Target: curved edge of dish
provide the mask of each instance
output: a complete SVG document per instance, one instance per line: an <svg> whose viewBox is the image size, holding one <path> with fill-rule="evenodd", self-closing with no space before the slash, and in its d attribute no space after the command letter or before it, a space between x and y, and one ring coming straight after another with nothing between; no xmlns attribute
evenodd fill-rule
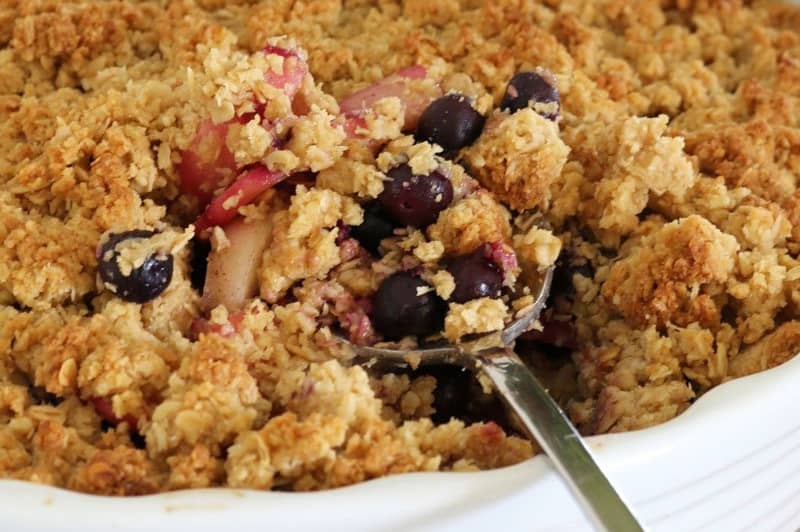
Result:
<svg viewBox="0 0 800 532"><path fill-rule="evenodd" d="M196 530L270 522L272 527L289 527L293 530L315 530L322 518L336 530L375 530L385 526L443 530L451 525L465 531L466 522L477 525L483 515L492 514L492 526L498 526L497 514L510 505L519 504L536 515L537 530L579 529L588 526L545 456L540 456L508 468L472 473L412 473L382 478L334 490L303 494L225 489L190 490L130 498L112 498L88 495L26 482L0 480L0 523L12 524L14 530L56 530L77 519L88 530L111 528L160 530L191 521ZM685 413L665 423L641 431L594 436L586 439L602 467L648 523L676 526L694 513L708 516L716 498L737 512L753 501L754 493L744 493L739 501L729 493L743 475L764 477L774 493L774 478L787 468L786 456L796 455L800 472L800 452L788 453L800 446L800 414L787 407L777 416L774 408L800 403L800 356L779 367L723 384L700 397ZM703 511L692 511L702 501Z"/></svg>

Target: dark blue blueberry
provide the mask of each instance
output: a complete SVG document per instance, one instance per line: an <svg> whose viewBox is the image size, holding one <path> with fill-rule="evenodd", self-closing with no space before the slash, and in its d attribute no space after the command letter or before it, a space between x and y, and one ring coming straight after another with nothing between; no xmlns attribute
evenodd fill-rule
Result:
<svg viewBox="0 0 800 532"><path fill-rule="evenodd" d="M497 298L501 295L503 276L501 269L491 260L488 245L483 245L472 253L454 258L449 264L447 269L454 279L455 283L455 289L450 297L451 301L461 303L483 297Z"/></svg>
<svg viewBox="0 0 800 532"><path fill-rule="evenodd" d="M378 200L383 210L394 223L401 226L424 227L435 222L440 212L449 206L453 198L453 188L451 182L437 170L428 175L413 175L410 167L406 163L394 168L388 172L390 180L385 183L383 192L379 195Z"/></svg>
<svg viewBox="0 0 800 532"><path fill-rule="evenodd" d="M501 102L501 109L510 111L512 113L528 107L534 103L550 103L554 102L560 106L560 96L557 88L551 79L536 72L519 72L511 79ZM558 116L558 111L554 113L543 113L544 118L555 120Z"/></svg>
<svg viewBox="0 0 800 532"><path fill-rule="evenodd" d="M377 255L380 242L384 239L393 235L394 225L387 218L378 202L373 202L368 204L364 208L364 219L361 225L351 227L350 233L362 246L373 254Z"/></svg>
<svg viewBox="0 0 800 532"><path fill-rule="evenodd" d="M148 256L140 267L133 269L128 276L123 275L119 268L117 247L121 242L131 239L144 239L152 237L155 233L147 230L133 230L120 233L111 234L107 242L100 248L98 270L102 280L113 287L117 297L126 301L138 303L145 303L155 298L163 292L170 283L173 272L173 259L172 255L153 254Z"/></svg>
<svg viewBox="0 0 800 532"><path fill-rule="evenodd" d="M508 430L508 422L504 407L500 399L494 394L484 392L480 383L473 373L460 367L449 365L425 365L420 368L421 373L433 376L436 380L433 405L435 412L430 416L435 423L445 423L454 418L460 419L468 423L487 421L495 421Z"/></svg>
<svg viewBox="0 0 800 532"><path fill-rule="evenodd" d="M473 384L474 376L468 371L463 368L455 366L428 366L423 369L426 374L433 376L436 380L433 405L435 412L430 416L435 423L445 423L454 418L462 419L466 417L473 398Z"/></svg>
<svg viewBox="0 0 800 532"><path fill-rule="evenodd" d="M376 330L387 340L398 340L407 336L424 337L442 330L447 306L442 299L438 297L431 287L422 280L409 272L398 272L385 279L380 286L373 300L372 320Z"/></svg>
<svg viewBox="0 0 800 532"><path fill-rule="evenodd" d="M426 141L437 144L443 148L446 156L450 156L460 149L471 144L479 137L484 125L485 118L473 108L469 100L465 96L458 94L448 94L433 101L425 110L420 117L415 137L420 141Z"/></svg>

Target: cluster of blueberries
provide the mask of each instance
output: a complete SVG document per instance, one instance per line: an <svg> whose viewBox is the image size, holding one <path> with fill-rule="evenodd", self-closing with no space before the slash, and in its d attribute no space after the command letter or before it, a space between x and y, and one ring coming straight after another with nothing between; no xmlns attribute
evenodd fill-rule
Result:
<svg viewBox="0 0 800 532"><path fill-rule="evenodd" d="M409 166L404 164L391 169L387 174L390 179L376 201L365 206L364 222L350 232L370 253L377 254L380 241L390 236L397 227L423 228L435 222L440 212L449 206L453 198L453 188L449 180L436 170L427 175L413 175ZM413 272L403 271L394 274L383 281L374 299L372 319L375 328L386 340L397 340L406 336L424 337L442 329L447 306L444 301L421 279ZM456 156L459 150L475 142L482 132L485 119L472 105L468 98L459 94L448 94L432 102L421 115L415 135L416 140L429 142L443 147L443 155L449 158ZM482 297L500 297L504 274L491 258L488 247L484 245L472 253L453 258L446 268L455 280L455 290L449 300L458 303ZM560 103L559 93L553 84L538 72L520 72L512 78L501 102L501 109L512 113L527 107L532 103ZM547 113L546 117L554 121L558 115Z"/></svg>
<svg viewBox="0 0 800 532"><path fill-rule="evenodd" d="M391 169L384 190L375 201L366 205L363 224L350 228L350 233L370 253L378 255L380 241L392 235L395 228L403 227L423 228L435 222L440 212L452 202L454 191L449 179L436 170L427 175L414 175L409 166L404 164ZM374 299L372 317L376 330L389 340L396 340L409 335L423 337L441 330L446 310L446 303L414 272L397 272L383 281ZM114 288L116 296L126 301L144 303L159 296L170 283L173 271L173 256L155 253L147 257L141 265L125 275L119 270L117 245L128 239L153 237L154 231L134 230L111 235L98 251L99 273L102 280ZM415 135L417 141L427 141L442 147L444 156L452 158L463 148L473 143L481 134L486 119L476 111L467 97L457 94L448 94L433 101L421 115ZM500 297L504 272L491 260L489 249L486 245L471 253L453 258L446 268L454 277L456 289L449 300L459 303L482 297ZM536 72L520 72L511 79L501 103L501 109L512 113L535 103L560 103L559 91L546 77ZM546 118L557 119L552 113Z"/></svg>

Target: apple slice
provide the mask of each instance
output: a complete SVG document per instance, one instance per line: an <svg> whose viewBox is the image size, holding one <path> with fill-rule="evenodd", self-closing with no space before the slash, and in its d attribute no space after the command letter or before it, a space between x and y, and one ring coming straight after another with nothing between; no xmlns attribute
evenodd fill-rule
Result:
<svg viewBox="0 0 800 532"><path fill-rule="evenodd" d="M215 124L209 119L204 120L200 125L189 147L181 153L181 162L176 166L182 192L196 196L206 203L210 200L219 183L235 174L239 171L234 155L228 147L226 142L229 126L234 123L245 124L254 117L253 112L224 123ZM274 54L284 58L281 72L267 70L264 74L265 82L281 90L292 100L300 89L309 69L304 58L296 51L280 47L268 45L263 50L263 54ZM256 108L263 111L264 104L258 104Z"/></svg>
<svg viewBox="0 0 800 532"><path fill-rule="evenodd" d="M227 338L231 337L237 333L241 323L244 318L244 311L237 311L229 314L227 322L222 324L216 323L211 323L208 319L201 317L195 318L191 324L190 335L191 339L196 340L202 334L216 334Z"/></svg>
<svg viewBox="0 0 800 532"><path fill-rule="evenodd" d="M280 172L272 171L261 165L257 165L244 172L226 189L212 200L203 213L195 222L195 231L200 234L210 227L224 225L237 216L237 211L240 207L248 204L263 192L287 178L287 174Z"/></svg>
<svg viewBox="0 0 800 532"><path fill-rule="evenodd" d="M272 54L280 56L284 58L282 72L275 72L269 69L264 75L264 79L266 83L280 89L292 100L301 87L306 75L308 74L308 66L306 62L297 51L292 50L276 46L268 45L263 48L263 53L268 55Z"/></svg>
<svg viewBox="0 0 800 532"><path fill-rule="evenodd" d="M210 310L221 304L231 312L240 310L247 301L258 293L258 271L263 253L272 236L272 223L267 220L253 220L247 223L240 216L226 224L224 230L229 244L221 249L213 249L209 255L205 283L202 298L203 309Z"/></svg>
<svg viewBox="0 0 800 532"><path fill-rule="evenodd" d="M419 65L414 65L400 70L389 76L344 98L339 104L341 112L347 117L362 117L378 100L389 97L397 97L402 101L405 107L405 113L403 131L409 131L414 130L422 113L432 101L443 94L438 84L431 84L413 83L416 81L425 79L427 75L427 69Z"/></svg>
<svg viewBox="0 0 800 532"><path fill-rule="evenodd" d="M341 126L345 134L347 139L358 141L367 147L374 155L384 143L379 140L371 138L364 137L359 131L367 127L366 119L362 116L352 116L340 115L334 120L334 125Z"/></svg>
<svg viewBox="0 0 800 532"><path fill-rule="evenodd" d="M361 138L357 130L368 127L364 116L349 116L343 115L338 118L336 123L341 125L348 139Z"/></svg>
<svg viewBox="0 0 800 532"><path fill-rule="evenodd" d="M234 155L227 146L226 139L230 122L215 124L208 118L200 124L190 147L181 153L181 160L176 169L179 177L181 190L185 193L193 195L206 202L210 199L218 183L237 173L237 167Z"/></svg>

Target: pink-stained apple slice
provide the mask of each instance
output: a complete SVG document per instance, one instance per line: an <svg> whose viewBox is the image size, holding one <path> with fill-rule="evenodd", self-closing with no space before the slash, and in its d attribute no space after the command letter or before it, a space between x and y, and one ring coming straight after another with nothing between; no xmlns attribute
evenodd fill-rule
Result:
<svg viewBox="0 0 800 532"><path fill-rule="evenodd" d="M203 121L199 126L190 146L181 153L181 161L177 166L181 189L184 193L194 195L205 203L209 202L220 183L228 180L239 171L234 155L228 147L226 141L230 124L237 123L244 124L253 118L253 112L224 123L215 124L209 119ZM282 57L281 72L267 70L264 74L265 82L281 90L292 100L300 89L308 72L307 63L298 52L284 48L273 46L265 46L263 53ZM263 113L264 103L255 105L257 109Z"/></svg>
<svg viewBox="0 0 800 532"><path fill-rule="evenodd" d="M356 140L364 144L371 152L376 153L383 143L381 141L363 136L361 131L368 126L363 116L350 116L340 115L333 124L340 125L344 131L347 139Z"/></svg>
<svg viewBox="0 0 800 532"><path fill-rule="evenodd" d="M264 77L266 83L280 89L292 100L301 87L306 75L308 74L308 67L306 61L302 58L298 52L285 48L268 45L263 50L264 54L270 55L270 54L279 56L283 58L282 71L278 72L271 70L266 71Z"/></svg>
<svg viewBox="0 0 800 532"><path fill-rule="evenodd" d="M340 111L347 117L361 117L379 100L389 97L398 97L405 106L404 131L410 131L415 129L420 116L425 109L431 102L442 94L440 87L435 83L418 83L426 78L428 69L419 65L415 65L400 70L389 76L344 98L340 103Z"/></svg>
<svg viewBox="0 0 800 532"><path fill-rule="evenodd" d="M192 141L190 147L181 153L181 160L177 167L181 189L184 193L193 195L206 202L210 199L218 183L229 178L237 173L237 167L234 155L227 146L226 138L230 122L215 124L208 118L201 123Z"/></svg>
<svg viewBox="0 0 800 532"><path fill-rule="evenodd" d="M242 218L236 218L225 225L224 229L227 241L227 245L221 249L213 249L209 255L208 264L202 299L202 307L209 311L219 305L224 305L231 313L240 310L248 300L258 293L258 270L264 250L271 239L272 225L268 220L253 220L248 223Z"/></svg>
<svg viewBox="0 0 800 532"><path fill-rule="evenodd" d="M244 311L238 311L229 314L227 323L211 323L208 319L201 317L195 318L191 324L190 335L191 339L196 340L202 334L216 334L227 338L231 337L237 333L244 318Z"/></svg>
<svg viewBox="0 0 800 532"><path fill-rule="evenodd" d="M353 93L343 99L340 103L340 111L347 115L359 115L368 109L380 99L392 96L401 97L407 85L410 80L420 80L425 78L427 74L427 69L419 65L415 65L400 70L375 83Z"/></svg>
<svg viewBox="0 0 800 532"><path fill-rule="evenodd" d="M285 173L270 170L263 166L259 165L244 172L226 189L211 201L204 212L195 223L195 230L199 234L211 227L224 225L236 217L239 207L247 205L263 192L287 178Z"/></svg>
<svg viewBox="0 0 800 532"><path fill-rule="evenodd" d="M344 115L340 117L339 116L337 124L341 124L341 125L348 139L360 138L359 130L367 127L366 119L362 116L348 116Z"/></svg>

